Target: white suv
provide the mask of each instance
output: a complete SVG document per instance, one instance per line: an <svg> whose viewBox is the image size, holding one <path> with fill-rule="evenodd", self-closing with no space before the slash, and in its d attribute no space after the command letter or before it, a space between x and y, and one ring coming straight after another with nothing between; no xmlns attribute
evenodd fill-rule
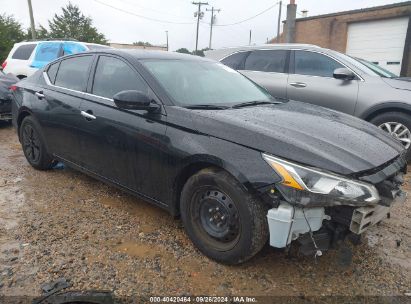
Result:
<svg viewBox="0 0 411 304"><path fill-rule="evenodd" d="M49 41L32 41L16 43L10 52L7 58L2 65L3 71L6 73L12 73L21 79L31 75L40 68L41 68L50 62L62 56L101 48L108 48L108 46L98 44L78 42L78 41L57 40Z"/></svg>

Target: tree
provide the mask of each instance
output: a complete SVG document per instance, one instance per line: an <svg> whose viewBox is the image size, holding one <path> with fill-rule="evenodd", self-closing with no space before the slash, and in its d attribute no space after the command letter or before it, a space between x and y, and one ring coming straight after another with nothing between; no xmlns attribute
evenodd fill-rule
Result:
<svg viewBox="0 0 411 304"><path fill-rule="evenodd" d="M150 47L153 46L152 44L148 42L138 41L139 42L134 42L133 45L140 46Z"/></svg>
<svg viewBox="0 0 411 304"><path fill-rule="evenodd" d="M195 55L203 57L205 56L205 53L203 52L210 50L210 48L203 48L205 49L197 50L197 54L195 50L193 51L192 52L193 55Z"/></svg>
<svg viewBox="0 0 411 304"><path fill-rule="evenodd" d="M36 28L36 39L40 40L41 39L45 39L50 38L50 34L48 33L47 29L42 26L43 25L38 25ZM31 30L29 27L26 31L26 40L30 40L32 39L32 35Z"/></svg>
<svg viewBox="0 0 411 304"><path fill-rule="evenodd" d="M0 61L3 62L7 57L14 44L15 43L20 42L25 39L25 34L22 28L22 26L19 22L15 20L13 16L0 15Z"/></svg>
<svg viewBox="0 0 411 304"><path fill-rule="evenodd" d="M189 50L185 48L179 48L181 49L177 49L176 52L181 53L187 54L191 54Z"/></svg>
<svg viewBox="0 0 411 304"><path fill-rule="evenodd" d="M98 30L93 25L92 19L82 14L78 6L70 3L64 8L62 8L63 13L60 15L55 14L52 20L48 22L50 30L48 34L50 38L62 38L60 39L68 38L75 39L84 42L104 44L108 44L104 34L98 32Z"/></svg>

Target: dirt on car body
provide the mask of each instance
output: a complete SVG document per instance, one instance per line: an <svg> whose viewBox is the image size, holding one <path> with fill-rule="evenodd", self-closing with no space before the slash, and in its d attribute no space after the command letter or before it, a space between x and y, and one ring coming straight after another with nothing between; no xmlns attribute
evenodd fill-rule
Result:
<svg viewBox="0 0 411 304"><path fill-rule="evenodd" d="M250 261L240 266L225 266L208 259L196 250L184 232L180 221L171 217L167 212L68 168L45 172L33 170L25 160L15 132L10 126L1 125L0 133L0 296L40 296L42 284L64 277L71 285L70 289L83 290L93 289L113 291L116 296L137 295L186 295L193 294L221 295L286 296L349 295L402 295L411 292L411 231L410 199L392 209L391 217L366 232L361 245L354 246L347 242L317 258L287 255L282 251L266 246L263 251ZM410 193L409 175L405 190Z"/></svg>

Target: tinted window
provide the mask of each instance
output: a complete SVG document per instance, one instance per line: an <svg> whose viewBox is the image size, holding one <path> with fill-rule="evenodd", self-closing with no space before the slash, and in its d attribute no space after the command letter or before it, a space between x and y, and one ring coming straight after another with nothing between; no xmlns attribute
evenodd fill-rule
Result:
<svg viewBox="0 0 411 304"><path fill-rule="evenodd" d="M301 51L295 51L295 74L308 75L326 77L333 77L333 73L335 69L344 67L336 61L327 56L317 53L313 52Z"/></svg>
<svg viewBox="0 0 411 304"><path fill-rule="evenodd" d="M237 70L243 70L244 68L244 63L246 56L250 53L248 52L237 52L239 53L235 53L225 58L221 61L225 65Z"/></svg>
<svg viewBox="0 0 411 304"><path fill-rule="evenodd" d="M54 83L58 69L60 62L58 62L53 64L48 68L47 73L47 74L49 78L50 82L54 84Z"/></svg>
<svg viewBox="0 0 411 304"><path fill-rule="evenodd" d="M126 90L136 90L148 93L148 87L135 71L124 62L114 57L100 56L94 78L93 89L93 94L107 98L111 98L118 92Z"/></svg>
<svg viewBox="0 0 411 304"><path fill-rule="evenodd" d="M92 60L92 56L83 56L71 58L61 61L60 65L55 82L55 85L74 90L82 91L86 88L89 68L91 64Z"/></svg>
<svg viewBox="0 0 411 304"><path fill-rule="evenodd" d="M12 59L27 60L29 59L33 51L36 46L36 44L25 44L27 45L22 45L17 48L12 56Z"/></svg>
<svg viewBox="0 0 411 304"><path fill-rule="evenodd" d="M245 70L257 71L270 72L276 72L281 73L285 72L286 60L287 55L287 51L283 50L258 50L252 52L247 58L245 64Z"/></svg>

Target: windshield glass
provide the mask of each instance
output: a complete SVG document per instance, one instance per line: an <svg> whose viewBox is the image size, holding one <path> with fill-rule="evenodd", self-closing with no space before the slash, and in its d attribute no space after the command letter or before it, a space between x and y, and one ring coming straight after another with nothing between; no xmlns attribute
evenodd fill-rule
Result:
<svg viewBox="0 0 411 304"><path fill-rule="evenodd" d="M239 73L222 64L212 62L192 60L152 60L143 62L143 63L174 100L176 104L181 106L210 105L232 105L247 102L259 101L268 102L274 100L266 91L255 84Z"/></svg>
<svg viewBox="0 0 411 304"><path fill-rule="evenodd" d="M395 78L399 76L381 67L376 64L366 60L359 58L353 58L363 64L372 70L377 74L382 77L391 78Z"/></svg>

